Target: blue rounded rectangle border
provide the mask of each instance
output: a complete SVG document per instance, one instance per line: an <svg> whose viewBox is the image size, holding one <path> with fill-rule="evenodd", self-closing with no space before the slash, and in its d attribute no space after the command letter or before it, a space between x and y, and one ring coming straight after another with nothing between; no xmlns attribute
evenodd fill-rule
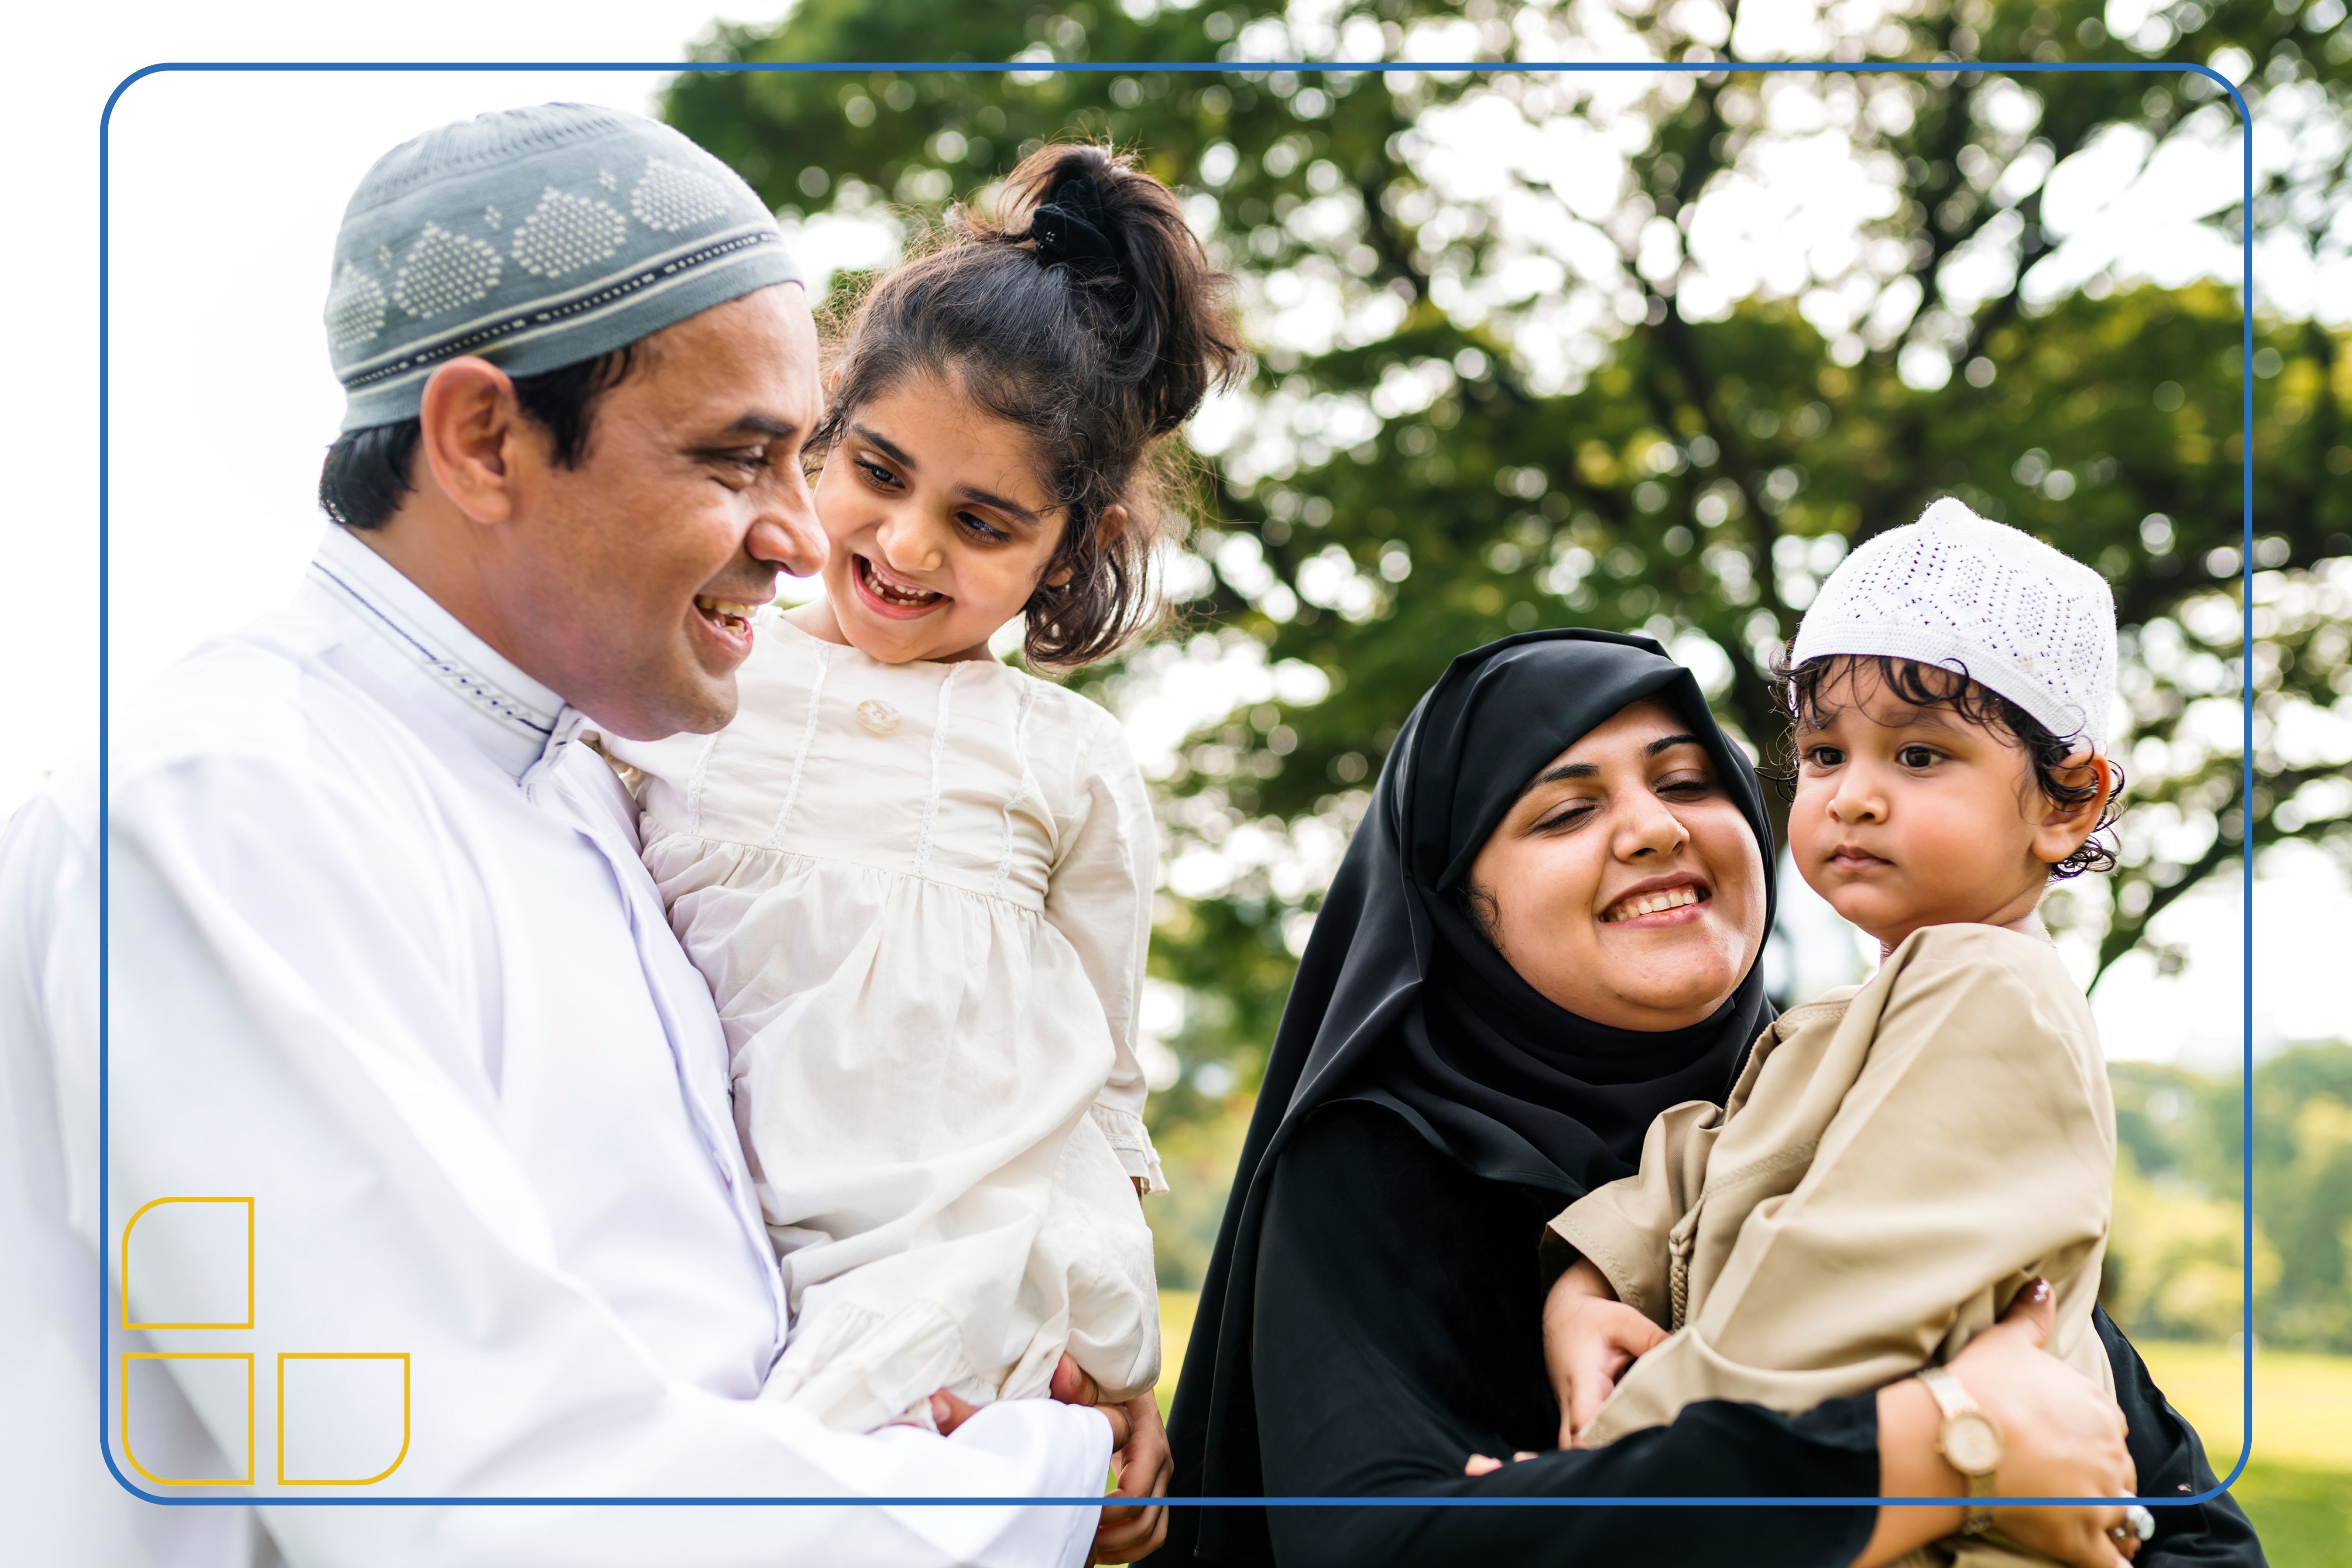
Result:
<svg viewBox="0 0 2352 1568"><path fill-rule="evenodd" d="M108 681L109 339L110 124L115 105L137 81L158 73L575 72L637 73L728 72L1166 72L1215 75L1256 70L1553 74L1999 74L2102 73L2192 75L2208 79L2236 106L2242 136L2241 327L2242 604L2253 601L2253 277L2252 242L2253 168L2251 111L2235 84L2208 66L2171 61L2099 63L2021 61L1559 62L1289 60L960 63L877 61L823 63L580 62L161 62L129 74L114 88L101 112L100 131L100 772L105 791L110 691ZM106 1380L101 1379L97 1424L100 1454L118 1484L146 1501L171 1506L371 1507L445 1506L1101 1506L1103 1497L404 1497L167 1496L146 1489L125 1475L110 1447ZM1212 1507L1804 1507L1951 1506L1948 1497L1772 1498L1696 1496L1503 1498L1340 1496L1166 1499L1171 1505ZM2253 1344L2253 1184L2252 1153L2253 927L2252 842L2242 843L2242 1343ZM108 1214L107 837L101 830L100 934L100 1214ZM2244 1472L2253 1447L2252 1356L2243 1357L2242 1447L2231 1473L2203 1493L2141 1498L2151 1508L2200 1504L2228 1490ZM2253 793L2253 616L2242 615L2242 801ZM115 1283L105 1247L100 1247L100 1363L110 1348L107 1301ZM1987 1503L2113 1504L2105 1498L1993 1499Z"/></svg>

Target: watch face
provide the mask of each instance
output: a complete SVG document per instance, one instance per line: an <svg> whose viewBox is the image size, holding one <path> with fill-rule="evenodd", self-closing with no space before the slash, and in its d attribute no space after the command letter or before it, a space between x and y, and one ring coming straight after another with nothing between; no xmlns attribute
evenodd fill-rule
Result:
<svg viewBox="0 0 2352 1568"><path fill-rule="evenodd" d="M1995 1470L2002 1456L2003 1443L1999 1428L1989 1417L1979 1412L1967 1412L1946 1420L1939 1440L1946 1458L1960 1472L1973 1477Z"/></svg>

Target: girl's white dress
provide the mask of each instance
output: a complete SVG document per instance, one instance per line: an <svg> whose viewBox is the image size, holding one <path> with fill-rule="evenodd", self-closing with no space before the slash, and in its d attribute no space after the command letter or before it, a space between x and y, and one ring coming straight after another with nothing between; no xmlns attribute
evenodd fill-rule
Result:
<svg viewBox="0 0 2352 1568"><path fill-rule="evenodd" d="M759 616L735 721L715 735L606 744L615 759L642 772L644 854L685 950L709 981L731 1052L736 1119L788 1289L794 1321L766 1391L846 1430L927 1418L928 1395L943 1386L975 1403L1042 1394L1065 1348L1117 1399L1151 1387L1160 1363L1151 1242L1130 1176L1166 1190L1140 1112L1147 1090L1133 1047L1157 856L1145 788L1117 721L1088 700L993 661L889 665L803 633L771 608Z"/></svg>

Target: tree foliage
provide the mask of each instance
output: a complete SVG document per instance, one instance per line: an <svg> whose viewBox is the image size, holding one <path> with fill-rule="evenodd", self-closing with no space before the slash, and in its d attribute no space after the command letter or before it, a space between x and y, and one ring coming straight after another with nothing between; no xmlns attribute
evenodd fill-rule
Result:
<svg viewBox="0 0 2352 1568"><path fill-rule="evenodd" d="M1162 909L1153 963L1192 998L1177 1046L1252 1081L1330 858L1403 714L1454 654L1510 630L1563 623L1651 632L1697 669L1727 721L1769 757L1780 730L1766 672L1821 579L1848 548L1947 493L2045 537L2109 576L2125 628L2131 796L2121 870L2059 908L2099 933L2100 968L2148 940L2149 921L2240 854L2250 805L2253 839L2352 843L2345 621L2352 589L2352 364L2345 335L2307 321L2260 319L2253 402L2258 790L2239 801L2241 301L2224 283L2134 284L2069 247L2046 210L2063 178L2125 178L2182 149L2234 145L2235 110L2209 79L2187 70L2042 75L1968 69L1972 60L2216 63L2285 140L2265 164L2252 217L2263 242L2340 256L2351 38L2338 1L2181 0L2109 37L2124 5L1985 0L1832 14L1823 41L1852 74L1552 71L1542 61L1718 62L1743 39L1735 6L1305 0L1291 7L1072 4L940 6L913 0L808 0L775 26L720 26L701 58L765 65L919 58L1007 69L689 72L669 95L670 120L732 163L788 216L896 210L926 223L1048 137L1110 137L1185 195L1214 255L1239 276L1259 363L1239 405L1204 421L1201 523L1171 572L1201 650L1257 643L1272 666L1318 676L1205 727L1163 786L1163 826L1181 872ZM1860 215L1842 227L1787 201L1789 158L1821 137L1851 150L1829 178ZM1088 679L1166 680L1184 652L1170 645ZM1340 60L1475 61L1478 69L1342 70ZM1296 68L1187 71L1151 65L1292 59ZM1191 1088L1161 1100L1163 1116L1199 1109ZM1045 61L1137 68L1043 72ZM2235 235L2234 205L2208 222Z"/></svg>

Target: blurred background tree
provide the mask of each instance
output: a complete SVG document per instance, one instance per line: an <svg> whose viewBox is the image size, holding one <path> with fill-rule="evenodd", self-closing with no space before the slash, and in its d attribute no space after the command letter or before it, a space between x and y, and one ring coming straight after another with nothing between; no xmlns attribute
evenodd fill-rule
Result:
<svg viewBox="0 0 2352 1568"><path fill-rule="evenodd" d="M880 217L915 235L1050 137L1109 137L1181 192L1212 253L1236 275L1258 365L1249 386L1202 416L1198 525L1167 570L1189 627L1079 679L1118 707L1150 690L1191 692L1191 732L1160 786L1170 877L1155 938L1155 1025L1183 1069L1153 1103L1164 1151L1192 1178L1156 1217L1168 1284L1198 1278L1245 1104L1319 896L1401 720L1453 654L1516 629L1567 624L1648 632L1696 669L1726 721L1769 760L1780 738L1766 671L1823 576L1852 546L1947 493L2045 537L2109 576L2124 626L2131 798L2120 870L2053 902L2106 971L2169 905L2256 847L2300 838L2352 854L2347 611L2352 601L2352 365L2346 333L2294 315L2260 315L2253 366L2257 790L2240 801L2241 306L2228 282L2134 280L2078 216L2136 180L2200 198L2189 171L2237 157L2237 110L2210 79L2189 70L2043 75L1969 70L1973 59L2210 66L2240 85L2262 121L2253 226L2267 264L2343 255L2352 54L2343 0L1918 1L1777 36L1712 0L1550 5L1421 0L938 5L920 0L803 0L786 24L720 25L698 58L766 63L889 59L1012 63L1006 71L687 73L666 111L800 224ZM1539 61L1718 62L1727 55L1850 60L1853 73L1542 71ZM2242 218L2231 183L2203 202L2215 272L2231 278ZM1040 71L1023 65L1295 59L1282 69ZM1371 60L1474 62L1478 68L1322 69Z"/></svg>

